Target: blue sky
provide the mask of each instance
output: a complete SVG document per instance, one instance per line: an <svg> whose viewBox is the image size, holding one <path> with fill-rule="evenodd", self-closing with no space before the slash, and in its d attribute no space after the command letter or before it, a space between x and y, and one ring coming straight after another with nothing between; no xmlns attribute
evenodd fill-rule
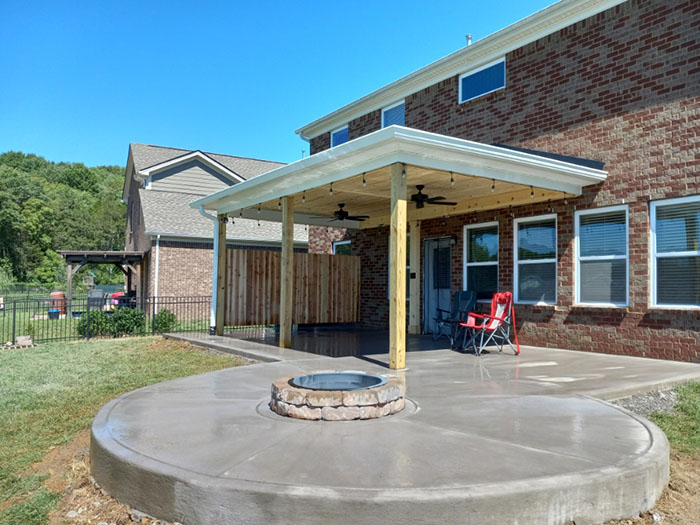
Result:
<svg viewBox="0 0 700 525"><path fill-rule="evenodd" d="M38 154L54 161L83 162L90 166L105 164L125 165L129 142L139 142L290 162L298 159L308 146L293 130L465 45L465 34L472 33L475 41L550 4L553 0L482 2L408 1L396 3L296 1L221 2L41 1L6 0L0 3L0 152L12 150Z"/></svg>

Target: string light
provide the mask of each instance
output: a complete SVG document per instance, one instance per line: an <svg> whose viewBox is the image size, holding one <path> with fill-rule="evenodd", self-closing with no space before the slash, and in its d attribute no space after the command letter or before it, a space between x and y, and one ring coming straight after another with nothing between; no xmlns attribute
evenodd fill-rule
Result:
<svg viewBox="0 0 700 525"><path fill-rule="evenodd" d="M534 199L534 191L533 186L530 186L531 189L530 196L531 199Z"/></svg>
<svg viewBox="0 0 700 525"><path fill-rule="evenodd" d="M567 205L569 204L568 198L566 192L562 192L564 193L564 204Z"/></svg>
<svg viewBox="0 0 700 525"><path fill-rule="evenodd" d="M239 212L239 217L242 217L243 215L243 209L240 209Z"/></svg>
<svg viewBox="0 0 700 525"><path fill-rule="evenodd" d="M258 219L257 221L257 225L259 228L260 224L260 219Z"/></svg>
<svg viewBox="0 0 700 525"><path fill-rule="evenodd" d="M364 172L363 171L362 180L362 186L365 187L366 187L366 177Z"/></svg>
<svg viewBox="0 0 700 525"><path fill-rule="evenodd" d="M257 213L260 214L261 214L261 204L259 204L257 209Z"/></svg>
<svg viewBox="0 0 700 525"><path fill-rule="evenodd" d="M333 188L332 184L334 183L330 183L330 187L329 192L330 195L333 195Z"/></svg>
<svg viewBox="0 0 700 525"><path fill-rule="evenodd" d="M450 181L451 185L451 187L454 187L455 182L453 172L450 172L451 177Z"/></svg>
<svg viewBox="0 0 700 525"><path fill-rule="evenodd" d="M281 201L281 197L278 201L278 209L281 209L282 205Z"/></svg>
<svg viewBox="0 0 700 525"><path fill-rule="evenodd" d="M231 217L231 224L234 225L235 223L235 221L233 217Z"/></svg>
<svg viewBox="0 0 700 525"><path fill-rule="evenodd" d="M492 192L496 191L495 190L495 179L492 179L491 193Z"/></svg>
<svg viewBox="0 0 700 525"><path fill-rule="evenodd" d="M305 191L304 189L302 196L302 202L305 203L306 199L305 195Z"/></svg>
<svg viewBox="0 0 700 525"><path fill-rule="evenodd" d="M406 170L405 165L402 170L402 178L406 179Z"/></svg>

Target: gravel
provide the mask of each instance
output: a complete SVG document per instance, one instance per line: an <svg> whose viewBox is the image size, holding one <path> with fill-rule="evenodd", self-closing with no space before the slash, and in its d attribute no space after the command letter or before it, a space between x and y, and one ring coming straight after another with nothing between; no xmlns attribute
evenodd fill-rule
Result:
<svg viewBox="0 0 700 525"><path fill-rule="evenodd" d="M640 416L647 417L653 412L668 413L672 413L678 400L678 392L674 389L659 391L653 391L635 395L613 401L613 403L626 409Z"/></svg>

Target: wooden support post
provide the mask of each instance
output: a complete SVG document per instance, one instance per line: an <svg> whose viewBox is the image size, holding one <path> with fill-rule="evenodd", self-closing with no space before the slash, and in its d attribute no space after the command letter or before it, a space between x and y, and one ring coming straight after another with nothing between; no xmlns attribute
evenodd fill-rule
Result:
<svg viewBox="0 0 700 525"><path fill-rule="evenodd" d="M390 331L390 369L405 369L406 335L406 258L407 198L406 181L403 175L404 165L400 163L396 163L391 166L391 222L389 246L390 278L390 315L389 319Z"/></svg>
<svg viewBox="0 0 700 525"><path fill-rule="evenodd" d="M73 275L72 268L72 264L68 263L66 264L67 278L66 305L66 314L69 319L72 315L72 279Z"/></svg>
<svg viewBox="0 0 700 525"><path fill-rule="evenodd" d="M294 258L293 248L294 236L294 205L293 198L289 197L282 197L282 236L281 259L281 281L280 304L280 334L279 345L283 348L287 348L291 347L292 339L292 314L293 306L294 272L293 262Z"/></svg>
<svg viewBox="0 0 700 525"><path fill-rule="evenodd" d="M226 295L227 259L226 236L227 224L225 216L218 216L219 225L218 232L217 274L215 286L217 287L216 299L216 310L215 335L222 336L224 332L225 319L224 318Z"/></svg>
<svg viewBox="0 0 700 525"><path fill-rule="evenodd" d="M410 286L409 319L408 330L410 334L421 334L421 285L422 281L421 276L421 225L420 221L416 220L410 222L410 246L409 263L411 276L409 280Z"/></svg>

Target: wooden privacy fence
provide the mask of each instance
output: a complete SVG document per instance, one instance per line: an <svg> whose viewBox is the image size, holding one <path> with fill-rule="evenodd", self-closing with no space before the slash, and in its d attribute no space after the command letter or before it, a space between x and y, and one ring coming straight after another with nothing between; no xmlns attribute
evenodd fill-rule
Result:
<svg viewBox="0 0 700 525"><path fill-rule="evenodd" d="M360 274L360 257L354 256L294 253L294 266L293 322L297 324L348 323L359 321ZM226 291L224 323L229 326L280 324L281 253L272 251L227 249Z"/></svg>

